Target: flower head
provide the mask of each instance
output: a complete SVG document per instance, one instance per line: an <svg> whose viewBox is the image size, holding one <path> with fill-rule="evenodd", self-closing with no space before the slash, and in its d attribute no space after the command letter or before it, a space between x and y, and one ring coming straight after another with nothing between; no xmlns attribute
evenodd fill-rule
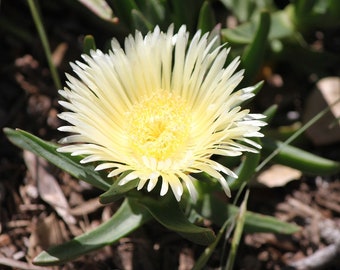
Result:
<svg viewBox="0 0 340 270"><path fill-rule="evenodd" d="M193 199L197 196L193 181L192 173L204 172L219 180L228 196L230 192L223 174L231 175L237 177L231 170L211 159L212 155L233 156L241 155L245 151L256 151L260 146L252 142L248 137L260 137L259 128L265 123L260 120L262 115L250 114L248 110L242 110L239 104L253 96L250 88L234 91L242 77L242 71L235 73L239 62L238 58L224 68L228 50L221 47L213 49L214 40L208 41L207 36L197 32L189 44L189 35L183 25L175 35L172 25L165 34L157 27L144 37L140 32L125 39L124 50L116 40L112 40L112 50L106 54L98 50L82 56L84 62L77 62L71 65L78 78L68 75L67 87L59 91L64 100L59 103L69 111L61 113L59 117L71 125L59 127L59 130L73 133L60 141L69 144L58 149L61 152L69 152L73 155L86 155L81 163L100 162L95 170L109 170L108 178L126 173L120 180L121 185L138 178L137 189L141 189L146 185L149 192L161 181L160 195L166 194L170 188L178 201L181 197L185 185Z"/></svg>

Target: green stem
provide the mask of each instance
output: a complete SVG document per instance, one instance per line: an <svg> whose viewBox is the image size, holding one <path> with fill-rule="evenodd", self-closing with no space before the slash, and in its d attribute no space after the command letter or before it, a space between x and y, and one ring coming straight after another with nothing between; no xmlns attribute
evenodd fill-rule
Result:
<svg viewBox="0 0 340 270"><path fill-rule="evenodd" d="M284 148L288 145L315 123L320 119L336 104L340 101L340 99L338 99L316 115L303 126L293 134L285 141L274 151L265 159L258 165L255 171L257 172L261 170L266 164Z"/></svg>
<svg viewBox="0 0 340 270"><path fill-rule="evenodd" d="M247 208L247 203L249 195L249 190L247 190L245 196L245 197L240 207L239 213L237 217L236 223L237 223L234 233L230 251L227 263L224 269L226 270L230 270L234 269L234 264L237 253L237 252L241 238L243 231L245 220L245 215Z"/></svg>
<svg viewBox="0 0 340 270"><path fill-rule="evenodd" d="M57 89L61 89L62 85L56 68L54 64L53 65L51 50L48 41L47 37L42 21L41 17L36 6L36 4L34 0L28 0L29 7L36 27L43 46L44 50L48 63L52 78Z"/></svg>

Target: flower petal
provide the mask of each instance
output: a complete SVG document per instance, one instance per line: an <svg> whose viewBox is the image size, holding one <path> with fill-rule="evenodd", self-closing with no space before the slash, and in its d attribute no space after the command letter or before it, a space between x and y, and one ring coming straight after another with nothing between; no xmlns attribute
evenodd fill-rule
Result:
<svg viewBox="0 0 340 270"><path fill-rule="evenodd" d="M214 155L229 156L237 156L245 152L257 152L262 146L253 141L251 137L261 137L260 129L265 123L261 114L251 114L249 110L242 109L240 104L254 96L255 87L249 87L234 91L242 79L244 70L236 71L240 62L239 56L224 67L230 50L223 45L216 47L216 40L208 40L208 33L202 35L201 31L196 31L190 42L186 26L181 26L176 34L172 24L165 33L158 26L144 36L138 31L126 38L123 49L115 38L111 43L111 50L107 53L97 50L90 51L90 55L82 55L82 61L70 63L75 75L66 74L67 81L64 89L58 91L62 99L58 103L67 110L59 114L59 118L69 123L57 129L71 134L58 141L64 145L58 151L84 156L80 162L84 164L97 162L95 170L108 170L108 177L124 176L119 181L119 185L123 185L135 179L139 179L137 190L141 189L146 185L146 190L151 192L161 180L160 196L164 195L171 189L176 199L180 200L185 186L193 200L197 200L198 195L194 185L195 179L189 174L204 172L217 179L229 197L230 191L224 175L237 177L233 171L214 160Z"/></svg>

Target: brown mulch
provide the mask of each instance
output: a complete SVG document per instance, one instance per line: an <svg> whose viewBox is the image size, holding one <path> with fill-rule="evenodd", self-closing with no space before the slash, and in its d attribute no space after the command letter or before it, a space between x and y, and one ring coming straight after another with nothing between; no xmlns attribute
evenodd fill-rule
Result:
<svg viewBox="0 0 340 270"><path fill-rule="evenodd" d="M97 199L100 192L94 188L73 178L30 153L19 149L10 144L1 132L0 140L0 269L146 269L178 269L183 270L190 269L204 249L181 238L176 234L165 229L156 222L152 222L113 245L92 253L60 266L46 268L32 266L32 259L43 250L52 245L62 243L97 226L109 218L119 206L119 202L111 205L100 205ZM301 226L301 231L292 235L276 235L268 233L245 234L237 257L235 269L271 269L326 269L331 270L340 269L340 185L339 176L325 177L304 177L279 188L253 187L248 205L248 209L261 213L275 216L282 220L295 223ZM44 139L56 141L61 135L56 129L61 123L57 116L60 111L57 92L53 85L44 55L27 7L24 0L18 3L2 4L2 11L13 23L25 33L0 28L0 33L3 37L0 43L0 87L1 91L0 108L0 126L24 129ZM52 3L46 10L54 16L45 16L47 29L58 66L61 76L70 69L67 63L78 58L81 52L81 40L84 34L100 32L69 10L62 10ZM333 149L339 145L330 145L326 147L316 148L311 146L312 150L327 155L328 149L334 159L340 159L339 152ZM217 269L221 256L222 244L215 251L206 269ZM106 36L102 36L98 39L99 47L105 44ZM272 100L262 100L258 103L274 103L274 96Z"/></svg>

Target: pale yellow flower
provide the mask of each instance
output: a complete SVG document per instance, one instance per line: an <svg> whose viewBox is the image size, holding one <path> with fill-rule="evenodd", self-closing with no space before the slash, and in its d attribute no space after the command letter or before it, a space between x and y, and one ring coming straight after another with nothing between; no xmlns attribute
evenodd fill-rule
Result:
<svg viewBox="0 0 340 270"><path fill-rule="evenodd" d="M263 136L258 131L264 123L260 119L264 116L257 114L250 114L248 110L242 110L239 104L253 96L252 87L233 92L241 80L243 71L234 74L239 62L238 58L224 68L228 51L224 47L212 48L216 40L208 41L207 36L197 32L189 44L189 34L183 25L175 35L171 26L165 34L157 27L144 37L140 32L125 39L124 50L114 38L111 51L107 54L97 50L81 57L85 60L71 65L78 78L68 75L67 87L59 93L67 100L59 102L68 112L61 113L59 117L71 124L58 129L73 134L60 141L69 144L60 148L59 152L70 152L74 155L86 155L80 163L99 162L96 170L109 170L108 178L119 175L125 172L126 176L121 179L119 184L123 185L138 178L138 191L147 184L146 190L150 191L161 181L160 195L166 194L170 188L178 201L181 197L185 185L193 199L197 197L192 173L204 172L217 179L230 197L230 191L223 174L237 177L231 170L211 159L212 155L233 156L241 155L245 151L255 151L261 147L248 138Z"/></svg>

